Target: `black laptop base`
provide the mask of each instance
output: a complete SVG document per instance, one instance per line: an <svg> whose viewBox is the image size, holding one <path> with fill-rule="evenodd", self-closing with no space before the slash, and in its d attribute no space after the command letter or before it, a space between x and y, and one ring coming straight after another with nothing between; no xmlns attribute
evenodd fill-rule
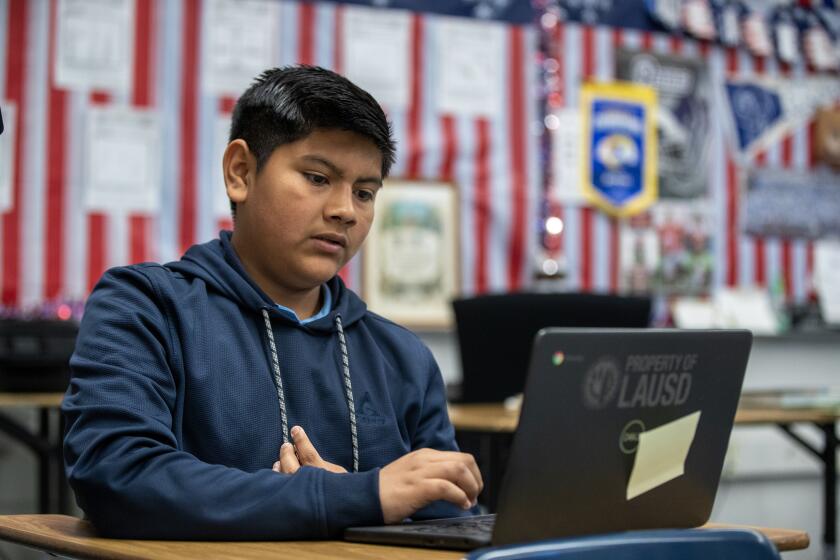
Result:
<svg viewBox="0 0 840 560"><path fill-rule="evenodd" d="M490 545L496 514L463 517L411 522L391 526L357 527L347 529L344 534L345 540L358 542L439 549L470 550Z"/></svg>

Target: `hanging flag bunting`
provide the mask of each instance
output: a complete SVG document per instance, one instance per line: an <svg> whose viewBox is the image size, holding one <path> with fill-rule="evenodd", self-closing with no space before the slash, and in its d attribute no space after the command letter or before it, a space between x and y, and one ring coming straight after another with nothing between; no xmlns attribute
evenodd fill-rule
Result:
<svg viewBox="0 0 840 560"><path fill-rule="evenodd" d="M803 33L803 44L807 62L818 71L832 71L840 68L840 62L833 38L830 33L828 28L816 12L806 12L806 24Z"/></svg>
<svg viewBox="0 0 840 560"><path fill-rule="evenodd" d="M765 57L773 55L773 46L767 24L762 14L756 11L747 14L743 19L743 33L747 48L754 55L760 57Z"/></svg>
<svg viewBox="0 0 840 560"><path fill-rule="evenodd" d="M534 0L533 6L542 7L552 27L558 21L589 26L602 26L653 33L668 32L677 43L690 37L719 44L725 47L747 48L751 54L757 57L777 56L785 65L791 65L807 50L813 50L808 59L812 71L830 71L840 67L840 48L840 12L837 0L702 0Z"/></svg>
<svg viewBox="0 0 840 560"><path fill-rule="evenodd" d="M828 32L829 36L834 40L835 51L840 50L840 7L832 0L830 0L833 4L815 8L813 9Z"/></svg>
<svg viewBox="0 0 840 560"><path fill-rule="evenodd" d="M625 83L601 84L588 83L583 85L581 92L581 106L583 117L582 181L587 198L607 213L618 216L628 216L638 213L652 204L657 197L656 91L651 87Z"/></svg>
<svg viewBox="0 0 840 560"><path fill-rule="evenodd" d="M738 45L741 40L741 32L739 23L742 15L746 10L740 2L727 0L723 0L716 3L714 7L715 17L719 38L722 44L729 47Z"/></svg>
<svg viewBox="0 0 840 560"><path fill-rule="evenodd" d="M799 59L799 41L800 43L799 31L795 21L795 16L793 11L789 6L778 7L771 17L772 31L774 41L776 54L783 63L790 65L795 64Z"/></svg>
<svg viewBox="0 0 840 560"><path fill-rule="evenodd" d="M715 26L714 18L711 7L708 0L684 0L682 11L683 26L689 34L703 40L713 40L717 38L717 32Z"/></svg>
<svg viewBox="0 0 840 560"><path fill-rule="evenodd" d="M645 6L651 17L667 29L671 31L675 31L679 29L681 18L682 0L644 0Z"/></svg>

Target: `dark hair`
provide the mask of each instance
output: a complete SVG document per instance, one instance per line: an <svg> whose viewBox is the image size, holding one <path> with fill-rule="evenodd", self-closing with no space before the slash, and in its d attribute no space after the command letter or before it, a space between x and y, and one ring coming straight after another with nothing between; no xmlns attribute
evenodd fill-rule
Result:
<svg viewBox="0 0 840 560"><path fill-rule="evenodd" d="M277 147L302 139L317 129L341 129L359 134L372 140L382 155L382 176L386 178L395 159L395 143L390 125L381 107L371 95L341 75L320 67L299 65L265 70L237 100L233 113L229 140L244 139L257 161L257 171L261 170ZM231 201L231 210L235 217L235 203Z"/></svg>

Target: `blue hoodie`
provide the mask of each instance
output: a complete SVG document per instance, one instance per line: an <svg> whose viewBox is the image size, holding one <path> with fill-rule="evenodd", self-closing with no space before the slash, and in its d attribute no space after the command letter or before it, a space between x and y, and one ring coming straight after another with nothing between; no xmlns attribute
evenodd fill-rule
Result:
<svg viewBox="0 0 840 560"><path fill-rule="evenodd" d="M126 538L185 539L288 539L336 537L347 527L383 523L379 494L379 468L415 449L457 450L448 416L442 377L430 351L409 331L366 310L365 304L336 277L329 281L333 304L330 314L303 326L279 311L269 297L247 276L230 243L231 233L222 232L220 239L190 248L180 261L164 265L146 264L115 268L105 273L88 300L71 363L72 379L61 409L66 421L64 456L67 475L80 507L103 535ZM305 466L292 476L271 471L283 441L278 391L273 376L270 345L263 309L267 311L279 360L289 426L302 425L323 459L353 471L352 440L336 321L339 316L345 332L358 429L359 471L340 474ZM438 501L415 515L419 518L463 515L460 508Z"/></svg>

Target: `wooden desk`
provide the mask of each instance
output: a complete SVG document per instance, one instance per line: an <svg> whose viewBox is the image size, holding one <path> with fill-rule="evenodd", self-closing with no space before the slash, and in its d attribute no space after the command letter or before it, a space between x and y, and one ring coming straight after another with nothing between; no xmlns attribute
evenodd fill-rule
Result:
<svg viewBox="0 0 840 560"><path fill-rule="evenodd" d="M836 543L837 503L837 467L836 454L838 443L835 424L840 415L840 411L832 409L794 409L770 406L763 402L756 403L745 395L736 414L735 421L736 425L751 425L772 424L777 426L790 438L822 462L823 470L823 542L831 547ZM480 466L486 479L485 492L490 492L491 510L495 504L492 486L500 483L504 462L499 447L505 445L505 441L499 442L506 438L508 443L518 424L519 411L506 409L502 404L449 404L449 415L456 431L488 435L481 448L490 458ZM823 434L823 446L818 449L791 429L791 424L804 423L815 425Z"/></svg>
<svg viewBox="0 0 840 560"><path fill-rule="evenodd" d="M235 542L156 541L107 539L97 537L90 524L73 517L58 515L13 515L0 517L0 539L52 553L82 559L113 560L187 560L238 559L242 560L272 558L305 558L350 560L387 558L398 560L420 559L425 560L455 560L464 556L463 552L361 544L338 541ZM807 532L782 529L755 528L764 533L780 551L799 550L809 547ZM728 525L709 525L709 527L733 527Z"/></svg>
<svg viewBox="0 0 840 560"><path fill-rule="evenodd" d="M6 408L25 407L48 408L59 408L64 397L64 393L0 393L0 407Z"/></svg>
<svg viewBox="0 0 840 560"><path fill-rule="evenodd" d="M455 428L459 430L511 433L515 431L518 424L519 411L507 409L502 404L449 404L449 417ZM742 407L736 412L735 423L740 425L759 424L788 424L797 423L832 424L840 417L837 413L827 410L755 408L749 407Z"/></svg>
<svg viewBox="0 0 840 560"><path fill-rule="evenodd" d="M837 487L836 476L836 452L838 441L835 430L835 421L839 416L837 411L827 410L792 410L768 407L742 407L735 416L738 425L776 424L790 437L822 461L824 468L824 504L823 511L824 527L823 542L832 546L836 541ZM39 430L35 435L0 411L0 431L4 432L30 448L37 456L39 463L39 508L42 513L53 511L67 511L66 504L68 498L63 473L60 444L61 436L50 433L50 415L57 412L63 397L63 393L0 393L0 408L34 407L39 410ZM510 411L498 404L480 404L476 405L450 405L449 413L456 430L511 437L518 423L518 411ZM790 429L790 425L801 422L815 424L824 433L824 444L822 449L816 449ZM500 478L498 453L492 450L488 454L497 465L488 468L484 478ZM52 486L57 486L57 490L53 493Z"/></svg>

